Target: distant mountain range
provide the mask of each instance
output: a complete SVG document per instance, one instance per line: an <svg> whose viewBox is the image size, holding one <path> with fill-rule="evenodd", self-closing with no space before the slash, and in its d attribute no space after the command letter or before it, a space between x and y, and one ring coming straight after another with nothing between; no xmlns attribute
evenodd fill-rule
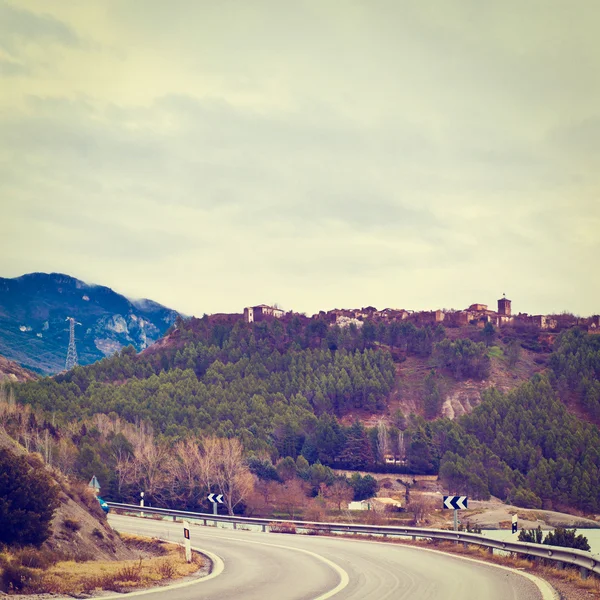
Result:
<svg viewBox="0 0 600 600"><path fill-rule="evenodd" d="M54 374L64 369L69 341L69 324L66 319L73 316L80 325L74 326L79 365L90 364L128 345L133 345L139 352L164 335L167 330L175 321L179 313L150 300L131 300L107 287L88 284L68 275L56 273L33 273L10 279L0 277L0 354L31 370L44 374Z"/></svg>

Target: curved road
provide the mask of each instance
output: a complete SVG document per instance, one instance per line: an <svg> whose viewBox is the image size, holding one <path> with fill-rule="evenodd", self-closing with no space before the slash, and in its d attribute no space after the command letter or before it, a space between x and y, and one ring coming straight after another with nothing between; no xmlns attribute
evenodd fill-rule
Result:
<svg viewBox="0 0 600 600"><path fill-rule="evenodd" d="M139 595L154 600L262 600L275 598L289 600L323 600L327 598L364 600L368 599L457 600L545 600L553 597L549 586L539 579L544 595L534 582L517 572L426 550L391 544L324 537L260 533L191 525L192 547L212 552L223 560L225 568L221 574L209 580L171 590L157 590ZM179 542L183 542L183 526L179 523L110 515L109 522L119 531L159 537Z"/></svg>

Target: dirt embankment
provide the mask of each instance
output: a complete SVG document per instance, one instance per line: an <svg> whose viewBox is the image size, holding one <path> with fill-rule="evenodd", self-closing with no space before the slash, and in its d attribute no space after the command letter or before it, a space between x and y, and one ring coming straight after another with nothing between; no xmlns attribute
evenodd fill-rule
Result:
<svg viewBox="0 0 600 600"><path fill-rule="evenodd" d="M111 528L95 496L85 483L68 481L61 473L51 471L54 479L59 488L59 505L54 514L51 524L51 536L43 543L43 548L56 552L61 556L75 560L124 560L136 558L136 554L124 544ZM8 435L0 431L0 446L21 455L28 452Z"/></svg>

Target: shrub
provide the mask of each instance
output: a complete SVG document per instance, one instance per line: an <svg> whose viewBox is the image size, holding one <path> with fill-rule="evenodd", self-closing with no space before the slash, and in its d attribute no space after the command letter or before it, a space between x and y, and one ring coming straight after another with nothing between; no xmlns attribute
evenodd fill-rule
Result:
<svg viewBox="0 0 600 600"><path fill-rule="evenodd" d="M68 519L68 518L64 520L64 526L69 530L75 532L79 531L81 529L81 525L78 520L72 519Z"/></svg>
<svg viewBox="0 0 600 600"><path fill-rule="evenodd" d="M58 561L58 557L54 555L51 551L44 549L39 549L28 547L20 550L15 554L15 558L18 564L28 568L45 570Z"/></svg>
<svg viewBox="0 0 600 600"><path fill-rule="evenodd" d="M307 524L307 525L303 527L305 530L305 534L308 535L323 535L327 534L327 530L319 527L319 526L311 524Z"/></svg>
<svg viewBox="0 0 600 600"><path fill-rule="evenodd" d="M587 538L580 534L576 535L576 529L566 529L558 526L554 531L548 532L543 542L545 544L549 545L560 546L578 549L585 551L589 551L591 549Z"/></svg>
<svg viewBox="0 0 600 600"><path fill-rule="evenodd" d="M58 505L59 488L45 469L43 462L36 456L17 456L6 449L0 448L0 542L26 544L40 545L50 536L50 523L54 512Z"/></svg>
<svg viewBox="0 0 600 600"><path fill-rule="evenodd" d="M119 570L115 578L118 581L127 581L136 582L141 579L142 564L142 560L140 557L139 563L127 565Z"/></svg>
<svg viewBox="0 0 600 600"><path fill-rule="evenodd" d="M293 523L277 522L271 522L268 526L270 531L274 533L296 534L296 527Z"/></svg>
<svg viewBox="0 0 600 600"><path fill-rule="evenodd" d="M35 572L25 566L9 564L4 567L1 580L3 592L22 591L29 586L33 585L37 579Z"/></svg>
<svg viewBox="0 0 600 600"><path fill-rule="evenodd" d="M166 560L161 562L157 565L156 570L163 578L169 579L173 577L176 571L174 564L170 560Z"/></svg>

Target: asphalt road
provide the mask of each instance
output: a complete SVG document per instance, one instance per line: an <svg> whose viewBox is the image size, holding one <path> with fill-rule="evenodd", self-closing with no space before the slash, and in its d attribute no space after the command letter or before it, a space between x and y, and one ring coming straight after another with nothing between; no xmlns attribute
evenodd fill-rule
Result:
<svg viewBox="0 0 600 600"><path fill-rule="evenodd" d="M261 533L192 525L191 530L192 547L211 552L222 560L223 571L215 577L186 587L138 594L153 600L263 600L267 599L298 600L354 599L359 600L391 598L417 600L545 600L553 597L547 588L544 595L536 583L517 572L426 550L383 543L325 537ZM110 515L109 522L119 531L158 537L183 542L183 526L179 523Z"/></svg>

